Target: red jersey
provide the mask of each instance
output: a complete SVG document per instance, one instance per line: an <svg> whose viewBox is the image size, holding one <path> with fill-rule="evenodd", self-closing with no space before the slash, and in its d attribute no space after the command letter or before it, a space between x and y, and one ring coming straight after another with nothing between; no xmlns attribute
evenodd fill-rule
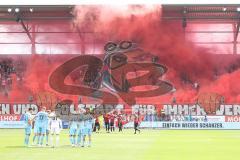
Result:
<svg viewBox="0 0 240 160"><path fill-rule="evenodd" d="M104 122L109 122L109 116L108 115L104 115L103 118L104 118Z"/></svg>
<svg viewBox="0 0 240 160"><path fill-rule="evenodd" d="M118 123L121 122L122 122L122 116L119 115L118 118Z"/></svg>
<svg viewBox="0 0 240 160"><path fill-rule="evenodd" d="M114 123L115 116L113 115L111 115L110 120L111 123Z"/></svg>
<svg viewBox="0 0 240 160"><path fill-rule="evenodd" d="M95 123L99 123L99 119L100 118L96 117Z"/></svg>
<svg viewBox="0 0 240 160"><path fill-rule="evenodd" d="M134 118L134 123L139 123L139 118L137 117Z"/></svg>

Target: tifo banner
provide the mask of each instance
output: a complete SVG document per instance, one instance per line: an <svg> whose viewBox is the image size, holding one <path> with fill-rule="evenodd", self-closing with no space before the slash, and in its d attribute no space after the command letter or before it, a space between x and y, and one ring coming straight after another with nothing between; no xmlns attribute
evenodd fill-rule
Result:
<svg viewBox="0 0 240 160"><path fill-rule="evenodd" d="M11 115L20 115L26 113L26 111L30 108L34 109L33 110L33 114L35 114L39 111L39 107L35 104L25 103L20 103L16 104L10 103L3 103L1 104L0 105L0 116L3 115L3 116L6 115L4 116Z"/></svg>
<svg viewBox="0 0 240 160"><path fill-rule="evenodd" d="M236 121L236 118L239 119L240 111L240 104L220 104L218 108L211 114L207 113L205 106L201 104L136 104L132 105L122 104L85 104L81 103L79 104L75 104L71 101L60 101L50 108L48 108L54 110L57 108L69 114L76 114L79 108L89 108L97 112L102 113L106 113L112 111L124 111L128 113L128 114L132 114L136 113L144 115L145 114L155 114L160 115L158 114L171 115L182 115L203 116L207 115L210 116L222 116L227 115L230 121L233 117ZM41 105L30 103L0 103L0 115L24 114L29 108L33 108L33 114L37 113L41 107ZM47 104L41 104L46 107L47 107Z"/></svg>
<svg viewBox="0 0 240 160"><path fill-rule="evenodd" d="M179 114L190 115L205 115L209 114L207 111L207 107L202 104L165 104L163 106L165 113L165 114L169 115L170 114ZM216 115L239 115L240 113L240 105L238 104L219 104L219 106L213 110L212 111L212 115L213 113Z"/></svg>
<svg viewBox="0 0 240 160"><path fill-rule="evenodd" d="M132 120L130 116L136 114L142 117L140 127L145 128L173 129L240 129L238 123L240 118L239 113L239 105L222 104L218 110L216 110L216 115L210 115L206 113L203 107L199 104L164 104L154 105L150 104L146 105L140 104L136 104L131 106L122 104L109 105L95 104L80 104L58 103L55 109L63 120L65 128L68 124L69 119L73 116L77 116L79 108L90 108L95 114L100 115L114 111L117 114L124 114L128 117L127 124L124 125L125 128L131 128L134 126ZM25 103L16 104L6 103L2 103L0 106L0 128L24 128L24 125L22 121L22 116L29 108L33 108L33 114L35 114L41 109L37 104Z"/></svg>
<svg viewBox="0 0 240 160"><path fill-rule="evenodd" d="M182 109L186 115L196 109L196 115L200 115L205 113L221 115L222 114L232 115L239 114L238 98L237 95L239 89L235 89L234 93L230 93L228 86L219 91L215 88L211 88L207 85L219 85L219 81L214 81L212 76L202 79L180 70L178 74L178 67L170 65L163 57L160 62L158 57L128 41L124 41L118 44L110 43L103 45L103 53L96 55L73 55L69 54L57 55L0 55L0 66L5 69L0 71L0 81L0 97L1 103L32 103L52 109L60 102L80 103L89 104L122 104L131 106L138 104L150 104L155 105L162 104L170 112L176 108L180 109L182 104L185 104ZM215 62L211 64L223 72L228 63L235 61L233 57L224 55L218 55L218 59L229 60L220 64ZM114 48L120 47L115 54ZM189 104L197 104L190 108ZM179 104L177 107L168 105ZM202 58L200 54L198 59ZM175 69L174 73L170 72ZM191 79L191 75L195 78ZM232 80L236 80L233 76ZM224 103L232 105L228 106ZM204 107L204 111L200 109Z"/></svg>

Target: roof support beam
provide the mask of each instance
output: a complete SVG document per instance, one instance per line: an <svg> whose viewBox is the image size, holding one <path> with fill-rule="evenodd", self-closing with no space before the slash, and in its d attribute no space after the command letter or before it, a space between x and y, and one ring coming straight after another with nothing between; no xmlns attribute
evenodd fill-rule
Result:
<svg viewBox="0 0 240 160"><path fill-rule="evenodd" d="M36 38L35 31L35 24L32 24L32 32L33 30L32 35L32 39L31 43L32 43L31 49L31 53L34 54L36 54L36 42L35 38L36 40L35 36ZM28 33L29 33L29 32L28 31Z"/></svg>
<svg viewBox="0 0 240 160"><path fill-rule="evenodd" d="M27 35L32 43L33 43L33 39L29 32L29 28L26 26L21 18L18 18L20 23L21 23L21 24Z"/></svg>
<svg viewBox="0 0 240 160"><path fill-rule="evenodd" d="M20 23L22 26L25 32L30 40L32 45L31 48L31 53L34 54L36 53L36 48L35 35L33 32L32 35L30 34L30 30L31 30L27 24L26 26L23 20L20 15L16 15L16 19L17 17L16 21ZM35 26L33 23L32 28L33 26L33 31L34 33L35 31Z"/></svg>
<svg viewBox="0 0 240 160"><path fill-rule="evenodd" d="M236 23L233 23L232 26L234 32L232 33L234 33L233 36L233 54L237 54L237 42L236 38L237 32L236 34L237 30L237 26Z"/></svg>
<svg viewBox="0 0 240 160"><path fill-rule="evenodd" d="M234 41L237 41L238 36L240 27L240 16L236 26L236 31L234 37Z"/></svg>
<svg viewBox="0 0 240 160"><path fill-rule="evenodd" d="M239 18L236 25L235 23L234 26L234 40L233 43L234 41L233 52L235 54L237 54L237 41L240 27L240 13L239 16L238 14Z"/></svg>

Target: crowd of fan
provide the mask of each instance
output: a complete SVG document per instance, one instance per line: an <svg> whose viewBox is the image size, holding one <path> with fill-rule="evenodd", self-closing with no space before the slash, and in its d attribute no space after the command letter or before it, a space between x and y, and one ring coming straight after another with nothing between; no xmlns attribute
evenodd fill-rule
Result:
<svg viewBox="0 0 240 160"><path fill-rule="evenodd" d="M13 74L15 74L17 78L16 79L17 81L21 83L23 79L23 74L25 66L21 61L18 61L14 63L13 60L9 59L5 59L0 61L0 92L4 94L6 96L8 96L8 92L12 89L13 78Z"/></svg>

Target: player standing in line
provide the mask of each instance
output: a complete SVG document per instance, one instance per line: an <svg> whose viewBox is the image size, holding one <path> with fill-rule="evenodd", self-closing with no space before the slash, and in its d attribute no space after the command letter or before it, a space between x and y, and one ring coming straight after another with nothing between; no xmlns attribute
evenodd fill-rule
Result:
<svg viewBox="0 0 240 160"><path fill-rule="evenodd" d="M110 130L111 132L115 131L114 123L115 121L115 116L113 112L110 116Z"/></svg>
<svg viewBox="0 0 240 160"><path fill-rule="evenodd" d="M99 133L100 129L100 125L99 118L96 114L95 122L94 129L96 132L97 133Z"/></svg>
<svg viewBox="0 0 240 160"><path fill-rule="evenodd" d="M109 134L109 127L110 129L109 124L109 116L110 115L106 114L102 117L104 118L104 122L107 134L108 132Z"/></svg>
<svg viewBox="0 0 240 160"><path fill-rule="evenodd" d="M122 120L123 118L121 114L119 114L118 117L117 121L118 123L119 132L122 132L123 125Z"/></svg>
<svg viewBox="0 0 240 160"><path fill-rule="evenodd" d="M81 144L80 144L82 140L83 136L84 128L84 116L85 110L83 108L79 108L79 109L78 113L79 111L79 116L77 124L77 140L76 144L77 146L81 146Z"/></svg>
<svg viewBox="0 0 240 160"><path fill-rule="evenodd" d="M36 140L36 137L38 142L39 140L38 141L39 137L37 131L37 126L36 128L37 124L35 118L35 116L33 120L34 128L34 134L33 141L33 145L36 145L37 144L35 140Z"/></svg>
<svg viewBox="0 0 240 160"><path fill-rule="evenodd" d="M78 127L77 121L74 119L72 119L69 124L69 134L70 142L73 148L74 146L75 148L76 143L77 145L76 138Z"/></svg>
<svg viewBox="0 0 240 160"><path fill-rule="evenodd" d="M35 125L38 135L38 143L37 141L38 146L42 146L43 145L43 141L46 133L48 122L48 114L46 112L46 107L42 107L41 111L37 113L37 115L35 117L35 121L36 125Z"/></svg>
<svg viewBox="0 0 240 160"><path fill-rule="evenodd" d="M50 131L51 135L50 139L51 145L52 147L56 147L59 146L59 142L60 136L59 138L60 132L61 131L63 127L62 128L62 123L61 119L58 118L54 112L53 111L50 115L51 119L50 117L50 123L49 121L50 127ZM54 146L53 140L54 134L55 136L55 142L56 142Z"/></svg>
<svg viewBox="0 0 240 160"><path fill-rule="evenodd" d="M81 118L79 122L78 123L77 139L77 146L81 146L81 142L83 142L83 138L85 134L85 123L83 118L81 114Z"/></svg>
<svg viewBox="0 0 240 160"><path fill-rule="evenodd" d="M49 142L48 144L49 140L50 128L50 122L49 124L50 120L49 116L51 112L51 110L47 110L48 118L47 126L46 133L46 146L48 146Z"/></svg>
<svg viewBox="0 0 240 160"><path fill-rule="evenodd" d="M139 117L136 115L134 115L134 130L135 130L134 134L136 134L136 131L139 131L140 134L139 123Z"/></svg>
<svg viewBox="0 0 240 160"><path fill-rule="evenodd" d="M27 109L29 110L24 114L25 130L25 136L24 143L27 148L29 145L29 138L31 133L32 127L32 113L33 109L31 108Z"/></svg>
<svg viewBox="0 0 240 160"><path fill-rule="evenodd" d="M92 136L93 123L94 119L90 112L90 109L88 108L87 107L86 112L84 118L84 129L82 134L83 136L82 148L83 147L85 146L86 136L87 134L88 136L88 147L91 147L91 140L92 142L91 134Z"/></svg>

